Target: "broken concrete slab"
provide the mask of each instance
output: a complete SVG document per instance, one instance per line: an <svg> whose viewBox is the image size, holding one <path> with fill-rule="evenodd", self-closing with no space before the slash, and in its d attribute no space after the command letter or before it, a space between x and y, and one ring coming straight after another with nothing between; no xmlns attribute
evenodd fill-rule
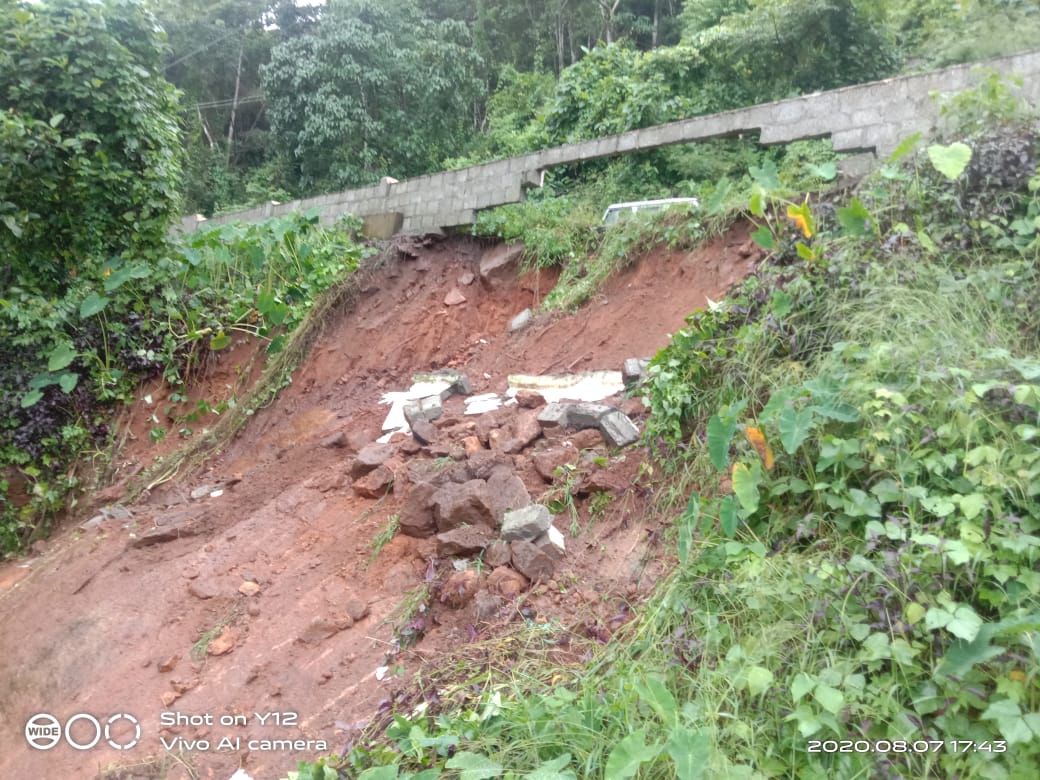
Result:
<svg viewBox="0 0 1040 780"><path fill-rule="evenodd" d="M544 428L567 427L569 423L568 418L568 407L562 404L553 402L548 404L540 412L537 417L538 423Z"/></svg>
<svg viewBox="0 0 1040 780"><path fill-rule="evenodd" d="M481 415L501 408L503 401L503 397L496 393L485 393L483 394L469 397L465 399L465 415Z"/></svg>
<svg viewBox="0 0 1040 780"><path fill-rule="evenodd" d="M579 403L565 406L565 413L568 427L579 429L595 428L599 427L600 422L610 411L615 411L613 407L604 404L592 403Z"/></svg>
<svg viewBox="0 0 1040 780"><path fill-rule="evenodd" d="M470 378L465 374L453 369L440 369L435 371L419 373L412 375L413 382L419 384L445 385L445 389L439 392L443 401L453 394L468 395L472 392Z"/></svg>
<svg viewBox="0 0 1040 780"><path fill-rule="evenodd" d="M609 446L617 448L624 447L634 443L639 440L640 435L639 430L627 415L619 410L612 410L603 416L599 422L599 428L605 440Z"/></svg>
<svg viewBox="0 0 1040 780"><path fill-rule="evenodd" d="M525 540L532 541L546 532L552 523L552 516L547 507L539 504L533 504L526 507L505 512L502 523L501 538L507 541Z"/></svg>
<svg viewBox="0 0 1040 780"><path fill-rule="evenodd" d="M440 418L443 414L443 407L441 395L433 395L407 403L403 408L403 414L407 423L412 427L419 420L430 422Z"/></svg>
<svg viewBox="0 0 1040 780"><path fill-rule="evenodd" d="M647 368L649 364L649 359L641 358L628 358L623 362L622 373L622 380L626 389L630 389L646 381L647 377Z"/></svg>
<svg viewBox="0 0 1040 780"><path fill-rule="evenodd" d="M542 394L547 402L557 402L562 400L595 402L624 391L621 372L608 370L598 370L572 374L552 375L528 375L518 374L508 376L507 381L508 386L507 395L514 396L522 389L535 390Z"/></svg>

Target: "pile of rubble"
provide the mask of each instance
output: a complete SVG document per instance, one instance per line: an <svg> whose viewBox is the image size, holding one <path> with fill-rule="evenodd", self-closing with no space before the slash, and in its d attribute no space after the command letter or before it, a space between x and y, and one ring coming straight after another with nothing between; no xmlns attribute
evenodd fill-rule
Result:
<svg viewBox="0 0 1040 780"><path fill-rule="evenodd" d="M532 582L550 580L567 547L549 508L531 499L591 451L604 458L609 451L635 444L641 434L633 418L645 413L639 399L625 399L616 404L560 400L549 403L539 391L523 389L499 397L499 402L474 415L469 379L457 372L449 371L414 376L415 385L406 393L395 394L381 440L361 446L350 468L353 490L363 497L378 498L392 492L400 496L399 532L417 538L434 538L438 558L480 559L487 578L461 561L442 589L442 601L452 607L462 607L480 593L486 599L485 612L503 598L515 598ZM345 436L333 436L325 446L345 446ZM586 490L616 487L607 481L604 485L585 485Z"/></svg>

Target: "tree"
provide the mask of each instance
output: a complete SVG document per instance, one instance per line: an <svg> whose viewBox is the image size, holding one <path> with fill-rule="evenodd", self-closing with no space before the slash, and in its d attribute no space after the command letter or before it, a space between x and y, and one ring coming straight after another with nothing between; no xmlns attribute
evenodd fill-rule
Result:
<svg viewBox="0 0 1040 780"><path fill-rule="evenodd" d="M268 128L265 117L266 103L260 83L259 68L268 61L277 34L270 27L276 16L275 0L149 0L169 38L165 76L182 91L184 129L183 140L188 161L184 193L186 209L210 214L217 208L249 199L245 191L250 176L271 159ZM285 8L280 17L291 27L293 9Z"/></svg>
<svg viewBox="0 0 1040 780"><path fill-rule="evenodd" d="M4 287L13 282L59 294L76 274L118 252L151 247L163 242L175 207L180 172L176 94L162 74L162 37L153 17L135 0L45 0L35 3L4 0L0 12L0 93L8 99L0 137L0 249L8 260Z"/></svg>
<svg viewBox="0 0 1040 780"><path fill-rule="evenodd" d="M728 85L738 97L734 105L774 99L878 79L892 74L897 68L896 50L881 22L873 14L869 3L855 0L703 0L690 4L684 13L687 43L701 51L708 63L711 81L719 85Z"/></svg>
<svg viewBox="0 0 1040 780"><path fill-rule="evenodd" d="M455 21L433 21L425 15L417 0L400 0L390 3L367 0L344 0L326 7L315 25L299 36L282 40L272 51L271 62L260 70L268 98L272 131L296 171L302 188L309 191L370 183L383 175L412 176L437 168L443 159L458 154L475 131L474 101L481 92L480 63L465 25Z"/></svg>

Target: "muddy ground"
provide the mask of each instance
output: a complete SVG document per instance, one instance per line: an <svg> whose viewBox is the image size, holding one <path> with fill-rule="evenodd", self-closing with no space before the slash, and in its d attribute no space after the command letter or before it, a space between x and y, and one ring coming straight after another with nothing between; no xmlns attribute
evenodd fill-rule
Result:
<svg viewBox="0 0 1040 780"><path fill-rule="evenodd" d="M277 779L301 760L342 749L357 725L365 722L424 666L447 660L456 649L534 615L605 640L666 570L670 560L646 511L656 485L639 468L646 454L637 446L610 452L596 431L551 431L501 459L522 481L533 501L574 497L577 519L564 512L553 521L566 538L567 554L541 582L520 581L521 595L479 573L471 584L483 597L443 589L454 568L435 540L397 534L373 560L372 540L400 510L419 472L467 462L474 448L495 450L495 436L464 415L461 396L448 399L432 446L399 436L386 466L394 476L393 491L378 499L358 495L351 472L357 450L378 437L387 408L377 403L385 391L407 388L413 373L451 367L470 376L474 393L505 391L507 374L546 374L620 368L625 358L650 356L663 347L691 310L723 295L755 262L744 226L691 253L658 249L641 258L573 315L540 315L524 330L509 332L511 318L542 299L556 280L550 271L521 274L511 265L484 281L478 268L485 248L467 237L411 244L407 253L387 253L355 306L332 324L276 402L256 414L244 431L199 472L165 481L132 505L122 502L120 484L80 506L32 556L0 567L0 777L92 778L117 765L125 778L228 778L241 766L256 780ZM148 435L166 392L153 384L124 416L119 466L131 474L177 442L175 436L154 444ZM63 724L82 712L103 726L97 746L76 750L64 739L46 751L28 745L26 722L43 713ZM211 366L192 394L215 403L255 376L254 346L244 341ZM409 592L425 583L432 589L431 610L423 616L421 640L396 655L394 616ZM68 730L73 742L86 746L97 731L88 718L78 718ZM645 417L638 400L615 397L608 402L624 408L639 425ZM83 529L100 505L116 516ZM554 458L575 468L548 469ZM158 542L163 528L181 529Z"/></svg>

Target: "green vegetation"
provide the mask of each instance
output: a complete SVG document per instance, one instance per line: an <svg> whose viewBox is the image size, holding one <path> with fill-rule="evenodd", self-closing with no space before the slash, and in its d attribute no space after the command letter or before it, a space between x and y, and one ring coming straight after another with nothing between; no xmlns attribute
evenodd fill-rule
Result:
<svg viewBox="0 0 1040 780"><path fill-rule="evenodd" d="M675 148L559 169L530 201L479 215L477 234L525 242L528 264L563 266L547 308L571 309L595 293L602 281L654 245L696 246L744 214L767 258L752 276L688 321L650 366L648 444L668 481L655 510L671 520L678 568L630 624L587 663L559 666L560 625L530 621L487 651L419 683L443 690L417 707L402 705L345 755L300 766L301 778L494 777L862 778L879 776L1032 779L1040 762L1040 575L1040 191L1035 134L1011 84L985 74L979 91L946 100L944 138L907 140L880 171L852 193L827 192L838 164L825 142L765 151L749 137ZM0 324L0 551L18 551L83 489L105 480L109 417L149 377L164 377L175 400L238 335L263 341L268 359L264 378L250 398L221 405L205 400L151 428L155 441L177 429L187 446L143 475L142 488L211 453L281 388L327 318L352 292L348 278L365 255L352 220L328 230L312 214L206 229L182 239L169 238L170 220L182 208L210 213L239 204L458 166L703 113L1021 48L1036 39L1040 11L1026 0L867 2L863 0L567 0L538 4L346 0L307 8L284 1L5 0L0 18L0 85L8 98L0 137ZM696 195L703 207L600 228L599 215L612 200ZM419 640L427 628L431 583L422 583L389 619L398 649ZM580 532L569 473L553 498ZM373 544L373 557L394 533L393 516ZM603 494L590 500L591 517L609 510Z"/></svg>
<svg viewBox="0 0 1040 780"><path fill-rule="evenodd" d="M299 6L287 0L222 0L218 2L146 0L169 35L166 75L182 92L183 143L188 155L183 192L187 210L210 214L269 199L280 200L373 182L386 174L397 178L519 154L558 143L956 62L973 61L1030 47L1040 32L1040 11L1030 0L974 0L970 2L866 0L558 0L542 3L391 0L379 3L364 0ZM646 182L654 197L691 174L670 175L685 154L673 149L640 156L639 162L666 174ZM595 175L616 166L642 177L629 162L591 165Z"/></svg>
<svg viewBox="0 0 1040 780"><path fill-rule="evenodd" d="M588 663L562 669L530 649L534 635L553 641L552 625L517 628L515 656L450 669L420 684L438 689L438 701L400 710L326 771L358 778L513 777L845 778L896 775L907 777L1032 778L1040 759L1040 678L1036 675L1040 623L1040 311L1040 184L1034 134L1013 99L1014 87L991 80L948 103L952 136L930 143L912 137L856 192L806 197L782 186L778 167L767 162L751 170L744 193L756 240L770 253L758 271L706 310L698 311L651 364L647 400L652 410L647 437L676 490L663 491L659 511L673 516L678 568L628 627Z"/></svg>

